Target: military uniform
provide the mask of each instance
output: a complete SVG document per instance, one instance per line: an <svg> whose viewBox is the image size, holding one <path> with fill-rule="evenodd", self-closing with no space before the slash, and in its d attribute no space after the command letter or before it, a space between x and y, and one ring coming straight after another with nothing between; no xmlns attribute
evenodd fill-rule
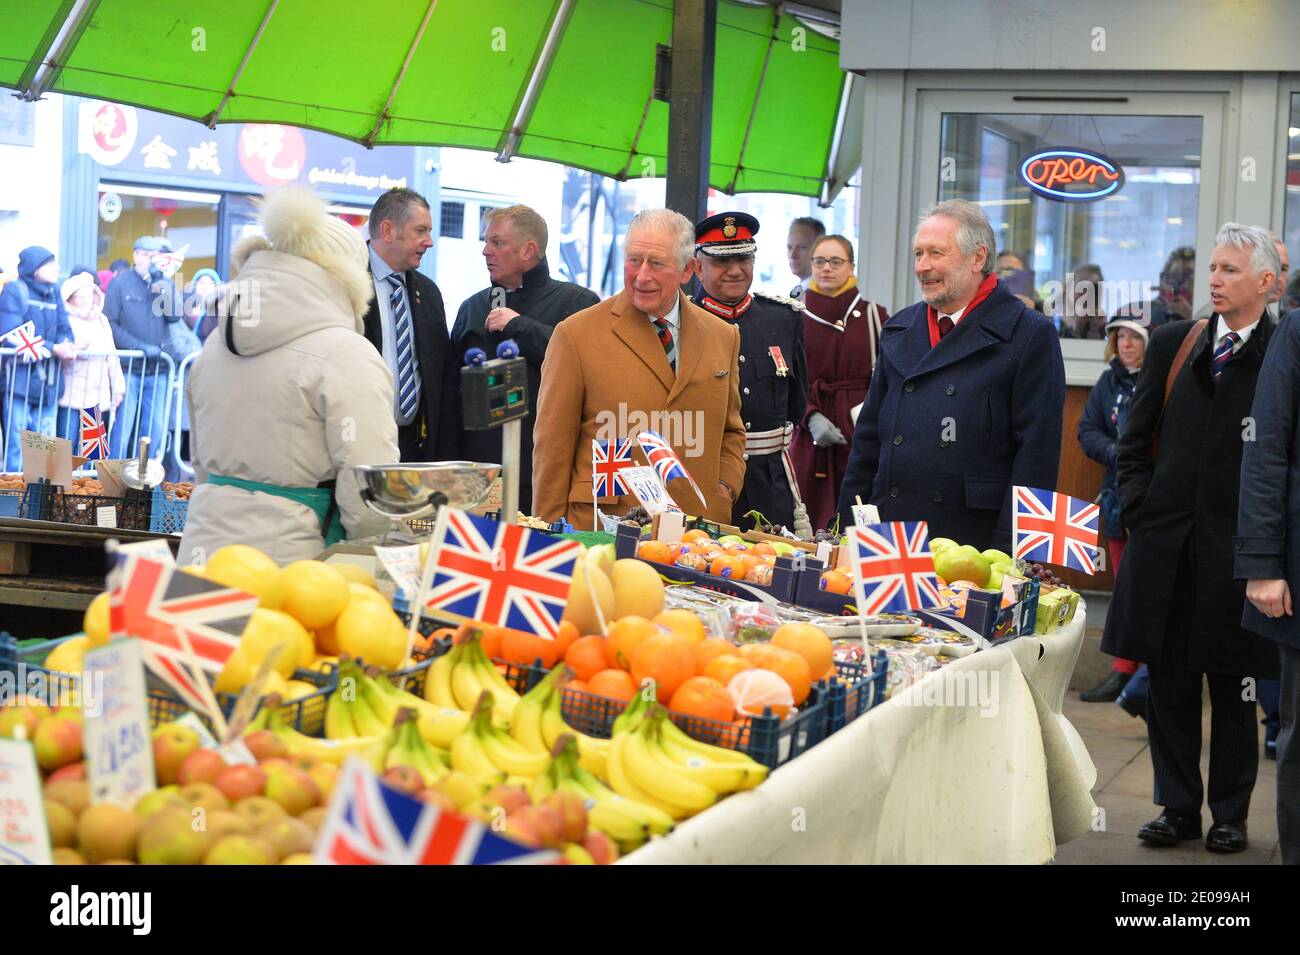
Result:
<svg viewBox="0 0 1300 955"><path fill-rule="evenodd" d="M724 302L710 296L701 284L691 299L705 310L737 326L740 334L738 365L742 417L746 432L746 468L744 485L733 507L732 523L742 527L753 527L755 519L744 517L751 510L760 512L770 523L796 529L796 505L800 504L797 485L787 452L795 425L802 420L806 407L807 369L803 339L802 305L792 299L761 293L747 293L739 302ZM756 246L751 237L758 229L758 222L744 213L722 213L697 224L697 252L716 257L752 255Z"/></svg>

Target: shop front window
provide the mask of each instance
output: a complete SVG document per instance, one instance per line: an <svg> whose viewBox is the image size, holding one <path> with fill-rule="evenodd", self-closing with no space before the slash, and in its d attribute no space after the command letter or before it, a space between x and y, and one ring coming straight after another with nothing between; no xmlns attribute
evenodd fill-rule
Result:
<svg viewBox="0 0 1300 955"><path fill-rule="evenodd" d="M1285 187L1285 200L1282 238L1288 250L1291 266L1291 275L1284 293L1282 304L1283 312L1300 307L1300 92L1291 96Z"/></svg>
<svg viewBox="0 0 1300 955"><path fill-rule="evenodd" d="M157 236L167 239L177 257L183 256L174 279L179 283L200 269L217 267L217 229L220 194L101 183L99 193L100 224L98 238L97 269L109 269L116 260L132 263L134 242L142 236Z"/></svg>
<svg viewBox="0 0 1300 955"><path fill-rule="evenodd" d="M940 199L966 199L983 205L995 232L999 254L996 268L1006 287L1052 319L1062 338L1103 340L1106 321L1122 311L1141 311L1155 324L1192 316L1200 303L1195 296L1195 252L1203 122L1199 117L1157 116L945 113L942 117Z"/></svg>

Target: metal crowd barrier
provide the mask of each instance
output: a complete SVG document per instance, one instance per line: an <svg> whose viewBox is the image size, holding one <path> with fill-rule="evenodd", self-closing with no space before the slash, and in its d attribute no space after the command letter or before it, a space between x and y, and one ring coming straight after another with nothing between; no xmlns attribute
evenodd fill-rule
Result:
<svg viewBox="0 0 1300 955"><path fill-rule="evenodd" d="M177 480L193 481L195 474L191 463L192 453L182 436L189 430L188 410L185 398L189 371L194 361L201 354L201 350L192 353L183 358L177 368L175 387L175 413L173 419L175 423L171 444L171 456L172 468Z"/></svg>
<svg viewBox="0 0 1300 955"><path fill-rule="evenodd" d="M0 347L0 471L11 473L21 470L20 436L22 429L71 439L75 456L82 453L80 438L80 411L100 406L102 394L111 394L111 361L119 361L125 385L122 403L100 415L108 430L110 458L127 458L135 456L142 433L152 438L151 457L162 460L170 447L179 445L179 427L173 428L172 410L178 381L176 363L164 352L150 362L140 350L85 351L66 361L52 358L29 364L23 363L15 347ZM145 418L145 396L150 397L152 407L149 418ZM24 397L35 391L41 392L34 403ZM86 363L84 370L75 366Z"/></svg>

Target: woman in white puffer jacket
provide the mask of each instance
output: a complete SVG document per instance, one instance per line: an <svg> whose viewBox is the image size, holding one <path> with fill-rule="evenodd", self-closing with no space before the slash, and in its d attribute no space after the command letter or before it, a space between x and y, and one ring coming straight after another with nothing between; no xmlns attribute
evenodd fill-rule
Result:
<svg viewBox="0 0 1300 955"><path fill-rule="evenodd" d="M393 525L364 506L351 466L399 462L391 375L381 356L362 335L362 319L373 293L366 246L356 231L327 213L324 201L308 190L294 188L268 196L261 210L263 234L241 240L232 254L233 280L223 289L219 323L192 368L187 387L193 463L197 476L178 557L180 564L203 564L218 547L237 542L257 547L281 564L313 557L342 536L357 538L384 532Z"/></svg>

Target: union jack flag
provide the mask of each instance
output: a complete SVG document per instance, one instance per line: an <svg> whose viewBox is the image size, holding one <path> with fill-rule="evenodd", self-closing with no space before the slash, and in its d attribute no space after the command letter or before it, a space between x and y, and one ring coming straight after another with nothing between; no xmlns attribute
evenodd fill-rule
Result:
<svg viewBox="0 0 1300 955"><path fill-rule="evenodd" d="M1099 539L1099 506L1058 492L1016 485L1013 489L1013 557L1076 569L1091 575L1095 573Z"/></svg>
<svg viewBox="0 0 1300 955"><path fill-rule="evenodd" d="M17 349L17 355L21 356L25 354L30 356L29 361L34 361L50 357L50 352L45 346L45 338L36 334L34 322L28 322L11 331L0 336L0 341L7 341Z"/></svg>
<svg viewBox="0 0 1300 955"><path fill-rule="evenodd" d="M79 456L91 460L106 460L109 456L107 429L106 425L100 418L98 408L80 410L80 435Z"/></svg>
<svg viewBox="0 0 1300 955"><path fill-rule="evenodd" d="M868 616L883 612L907 612L941 605L940 586L928 544L928 527L926 522L891 522L853 528L851 532L851 553L854 570L857 605L861 614Z"/></svg>
<svg viewBox="0 0 1300 955"><path fill-rule="evenodd" d="M502 864L565 864L559 852L529 848L497 835L479 821L443 811L384 784L359 759L353 758L344 767L333 794L327 819L321 827L313 850L317 864L354 865L479 865Z"/></svg>
<svg viewBox="0 0 1300 955"><path fill-rule="evenodd" d="M207 673L218 674L239 645L241 634L258 603L258 597L176 569L168 550L165 557L154 547L140 548L136 545L120 545L108 578L110 609L110 629L114 635L140 638L146 666L196 711L209 714L219 726L222 721L221 713L211 714L209 689L198 685Z"/></svg>
<svg viewBox="0 0 1300 955"><path fill-rule="evenodd" d="M582 548L577 541L557 538L512 524L476 516L445 506L439 510L429 548L435 569L426 607L456 617L512 628L553 640L565 609L575 565Z"/></svg>
<svg viewBox="0 0 1300 955"><path fill-rule="evenodd" d="M632 493L620 473L623 469L634 466L632 438L615 438L609 441L592 439L592 477L594 498L612 498Z"/></svg>
<svg viewBox="0 0 1300 955"><path fill-rule="evenodd" d="M639 433L637 440L650 465L654 467L662 483L667 487L668 481L677 478L685 478L698 498L702 507L707 507L704 495L695 480L686 469L671 446L664 437L653 431L647 430Z"/></svg>

